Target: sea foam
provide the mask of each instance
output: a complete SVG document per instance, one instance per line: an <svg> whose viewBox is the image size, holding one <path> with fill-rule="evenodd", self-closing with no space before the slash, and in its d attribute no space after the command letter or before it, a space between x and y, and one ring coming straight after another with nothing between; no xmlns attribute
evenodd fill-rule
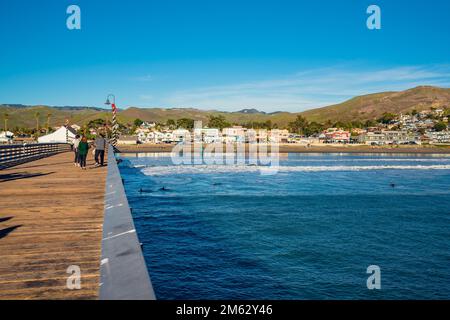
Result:
<svg viewBox="0 0 450 320"><path fill-rule="evenodd" d="M222 173L240 173L263 172L269 170L276 171L281 173L296 172L313 172L336 171L359 171L382 170L450 170L450 165L380 165L358 166L346 166L342 165L338 166L273 166L275 167L263 166L235 165L175 165L173 166L158 166L148 167L141 169L144 174L150 176L155 176L179 174L199 174Z"/></svg>

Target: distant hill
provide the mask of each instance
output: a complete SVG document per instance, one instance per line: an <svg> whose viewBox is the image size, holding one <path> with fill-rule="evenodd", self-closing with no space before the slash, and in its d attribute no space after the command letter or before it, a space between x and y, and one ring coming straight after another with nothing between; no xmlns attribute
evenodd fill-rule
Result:
<svg viewBox="0 0 450 320"><path fill-rule="evenodd" d="M450 108L450 89L427 86L422 86L399 92L385 92L359 96L342 103L322 108L315 109L300 113L311 121L323 122L327 120L335 121L345 121L360 120L377 119L384 113L388 112L396 114L409 112L413 110L421 111L430 109L431 107L440 108Z"/></svg>
<svg viewBox="0 0 450 320"><path fill-rule="evenodd" d="M245 109L238 111L238 113L251 114L266 114L266 113L253 108L251 109Z"/></svg>
<svg viewBox="0 0 450 320"><path fill-rule="evenodd" d="M40 106L6 105L0 105L0 127L3 128L3 120L5 112L9 115L8 128L15 128L16 126L34 128L36 125L36 114L39 113L39 121L42 127L47 123L47 115L50 114L50 126L62 126L68 118L71 123L83 124L87 123L91 120L99 118L105 118L110 117L108 110L103 110L99 108L87 107L53 107L38 105Z"/></svg>
<svg viewBox="0 0 450 320"><path fill-rule="evenodd" d="M385 112L397 113L405 113L414 110L427 110L432 107L439 108L450 108L450 89L426 86L422 86L399 92L385 92L359 96L339 104L298 113L292 113L279 111L272 113L261 112L256 109L245 109L235 112L224 112L213 110L202 110L190 108L143 108L131 107L119 111L118 118L120 122L131 124L137 118L151 122L165 122L170 119L190 118L196 120L201 120L206 124L210 115L223 115L228 122L235 124L244 124L250 122L264 122L269 120L281 127L287 126L299 114L311 121L324 122L329 121L333 122L359 120L363 121L377 119ZM94 119L100 118L111 120L110 110L92 107L74 106L57 107L41 106L27 106L15 104L6 105L0 105L0 127L3 127L3 114L9 113L9 128L17 126L36 127L35 115L38 111L41 125L46 124L47 114L51 114L50 126L58 126L63 124L67 118L72 123L83 125Z"/></svg>

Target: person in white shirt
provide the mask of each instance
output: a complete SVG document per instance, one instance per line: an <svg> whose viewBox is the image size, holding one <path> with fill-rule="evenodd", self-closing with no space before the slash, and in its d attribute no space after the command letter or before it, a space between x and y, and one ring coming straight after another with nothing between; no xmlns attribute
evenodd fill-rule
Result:
<svg viewBox="0 0 450 320"><path fill-rule="evenodd" d="M73 149L75 156L74 160L74 164L75 166L79 166L79 159L78 148L80 141L80 136L78 135L76 135L75 139L73 141Z"/></svg>

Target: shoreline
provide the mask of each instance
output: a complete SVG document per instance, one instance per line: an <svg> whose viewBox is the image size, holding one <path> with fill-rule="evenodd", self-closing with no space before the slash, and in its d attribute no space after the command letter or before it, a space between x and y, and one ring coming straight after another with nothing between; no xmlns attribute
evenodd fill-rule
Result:
<svg viewBox="0 0 450 320"><path fill-rule="evenodd" d="M422 154L450 154L450 146L370 146L361 145L355 146L348 145L342 146L332 146L328 145L320 146L312 146L308 147L301 145L279 144L279 153L375 153L383 153ZM140 145L117 145L118 153L170 153L175 146L174 144L142 144ZM248 152L248 145L245 145L245 151ZM232 149L236 150L235 145ZM204 149L207 145L203 145ZM269 153L270 151L270 147L268 147Z"/></svg>

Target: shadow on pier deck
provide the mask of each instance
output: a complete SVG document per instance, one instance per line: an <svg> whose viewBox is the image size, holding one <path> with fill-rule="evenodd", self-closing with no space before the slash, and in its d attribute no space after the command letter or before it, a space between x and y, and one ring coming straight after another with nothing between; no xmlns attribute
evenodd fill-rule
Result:
<svg viewBox="0 0 450 320"><path fill-rule="evenodd" d="M84 171L73 165L73 153L67 152L0 171L0 299L97 299L99 290L102 229L104 210L105 181L107 172L107 167L93 168L92 154L88 155L88 170ZM69 290L65 284L69 275L66 270L72 265L80 266L81 272L81 290Z"/></svg>

